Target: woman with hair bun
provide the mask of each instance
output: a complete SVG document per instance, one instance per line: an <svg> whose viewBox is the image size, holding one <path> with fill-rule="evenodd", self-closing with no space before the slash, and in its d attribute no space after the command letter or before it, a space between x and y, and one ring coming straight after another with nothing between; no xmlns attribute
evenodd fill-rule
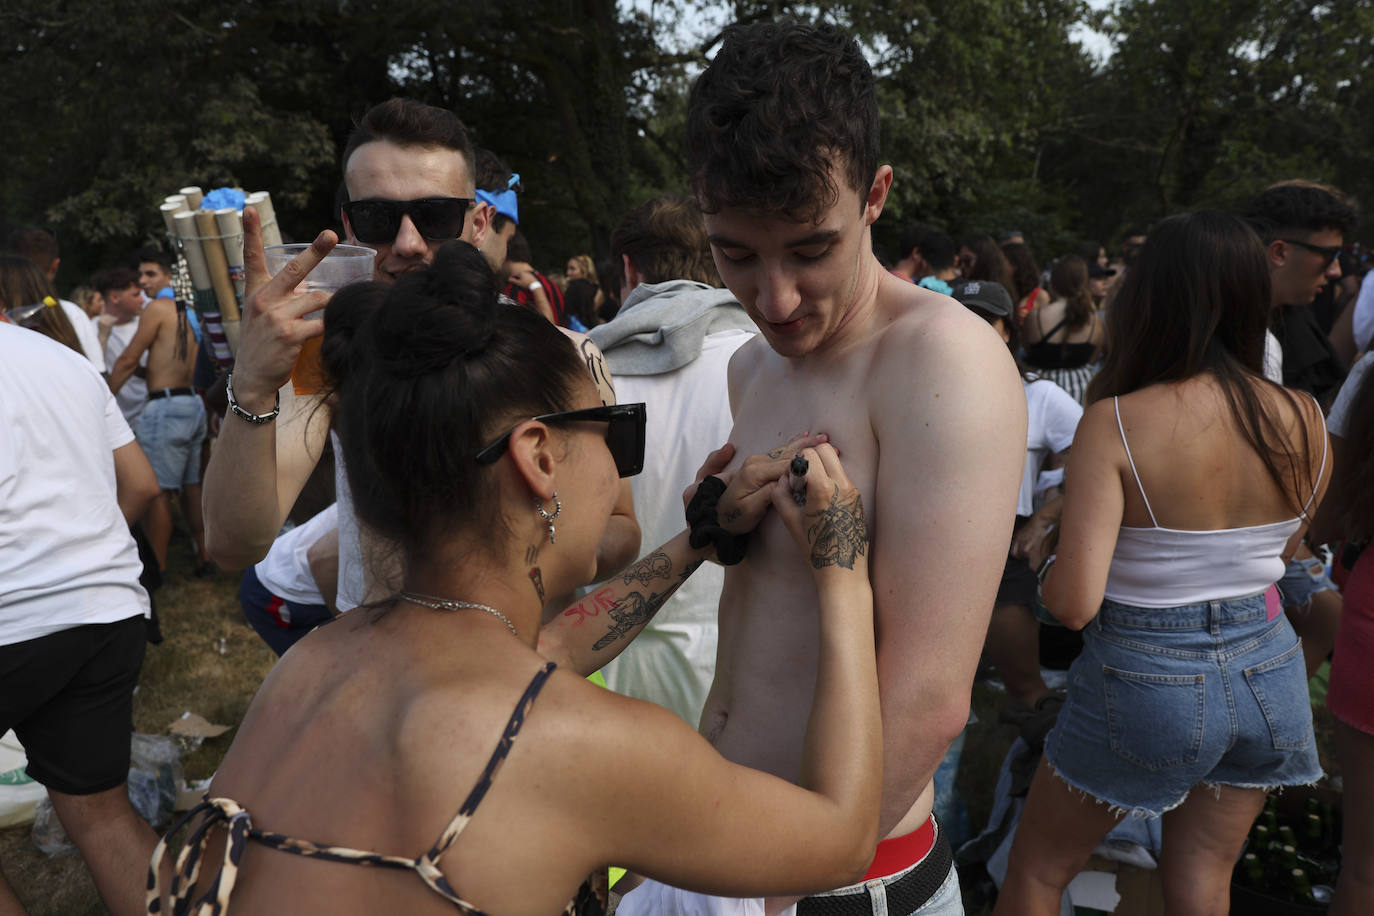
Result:
<svg viewBox="0 0 1374 916"><path fill-rule="evenodd" d="M149 911L180 913L195 899L248 913L600 913L596 883L585 878L612 862L681 887L732 895L801 894L850 882L868 866L876 841L882 755L870 586L864 550L849 569L825 562L823 540L840 514L864 530L858 495L823 436L804 436L709 483L719 504L697 497L689 510L698 522L540 629L543 598L589 580L622 477L637 472L643 456L643 404L603 406L575 350L559 331L531 311L500 304L491 272L474 248L453 242L432 263L387 287L364 283L341 291L328 306L323 357L336 382L334 413L357 516L400 554L403 587L395 596L321 627L291 648L264 682L209 789L178 862L178 902L151 891ZM742 537L770 508L779 514L813 568L822 608L820 665L801 786L728 762L672 712L589 685L582 677L615 655L703 559L740 560ZM729 447L712 454L702 472L721 471L732 455Z"/></svg>

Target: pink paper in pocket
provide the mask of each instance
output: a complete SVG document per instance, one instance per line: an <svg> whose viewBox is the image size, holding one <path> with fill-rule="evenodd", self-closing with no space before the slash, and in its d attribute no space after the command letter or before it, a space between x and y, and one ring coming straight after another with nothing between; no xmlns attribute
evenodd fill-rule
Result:
<svg viewBox="0 0 1374 916"><path fill-rule="evenodd" d="M1276 585L1271 585L1265 594L1266 612L1266 621L1271 622L1277 618L1282 612L1282 605L1279 593Z"/></svg>

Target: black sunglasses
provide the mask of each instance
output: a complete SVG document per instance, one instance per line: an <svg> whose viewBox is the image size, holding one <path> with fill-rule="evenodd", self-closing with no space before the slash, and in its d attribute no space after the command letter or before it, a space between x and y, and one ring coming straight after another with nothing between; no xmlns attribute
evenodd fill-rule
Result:
<svg viewBox="0 0 1374 916"><path fill-rule="evenodd" d="M1319 246L1295 239L1278 239L1283 242L1301 247L1319 255L1323 258L1323 266L1328 268L1341 252L1341 246Z"/></svg>
<svg viewBox="0 0 1374 916"><path fill-rule="evenodd" d="M629 403L553 413L537 416L532 419L551 424L579 421L599 421L608 423L605 441L615 463L619 476L623 478L634 476L642 471L644 460L646 412L644 403ZM510 437L516 426L480 450L474 457L478 465L495 463L507 449Z"/></svg>
<svg viewBox="0 0 1374 916"><path fill-rule="evenodd" d="M419 233L427 240L438 241L454 239L460 236L464 227L468 208L473 203L473 199L446 197L432 197L405 201L384 199L366 199L344 203L341 208L347 216L354 237L359 241L370 244L384 244L392 242L400 231L403 217L409 215Z"/></svg>

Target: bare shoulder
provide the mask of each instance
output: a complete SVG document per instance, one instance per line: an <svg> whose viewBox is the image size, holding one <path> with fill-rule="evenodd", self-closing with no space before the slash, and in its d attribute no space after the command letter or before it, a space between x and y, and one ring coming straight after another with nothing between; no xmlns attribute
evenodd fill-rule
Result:
<svg viewBox="0 0 1374 916"><path fill-rule="evenodd" d="M1019 410L1024 418L1025 400L1016 367L1007 346L989 324L950 297L917 287L905 287L893 277L894 290L886 282L879 295L880 317L887 323L879 336L872 369L871 389L879 406L885 403L900 413L918 411L922 406L968 410L998 409L1004 406Z"/></svg>

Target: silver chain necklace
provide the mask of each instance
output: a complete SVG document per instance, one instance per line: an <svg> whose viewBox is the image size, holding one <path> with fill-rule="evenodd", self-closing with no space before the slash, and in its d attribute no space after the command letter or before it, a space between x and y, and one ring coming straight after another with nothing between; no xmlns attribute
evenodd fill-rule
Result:
<svg viewBox="0 0 1374 916"><path fill-rule="evenodd" d="M440 610L451 610L472 609L484 611L493 615L498 618L505 624L512 634L518 638L518 633L513 623L504 613L490 606L458 600L420 594L404 591L398 597L416 604Z"/></svg>

